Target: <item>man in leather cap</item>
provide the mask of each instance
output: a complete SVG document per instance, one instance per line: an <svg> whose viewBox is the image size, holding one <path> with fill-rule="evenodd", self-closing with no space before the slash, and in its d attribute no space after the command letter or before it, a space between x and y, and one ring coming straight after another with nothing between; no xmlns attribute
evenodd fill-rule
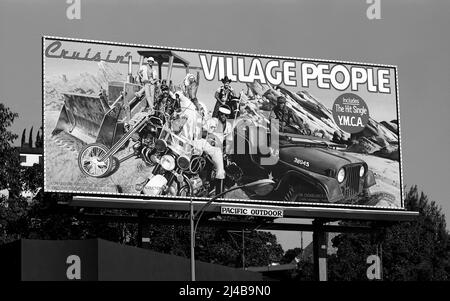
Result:
<svg viewBox="0 0 450 301"><path fill-rule="evenodd" d="M169 88L166 84L162 84L160 88L161 92L161 93L158 98L155 105L155 109L160 111L156 113L162 117L161 114L165 113L170 116L172 116L174 112L178 110L180 108L179 99L175 98L172 97Z"/></svg>

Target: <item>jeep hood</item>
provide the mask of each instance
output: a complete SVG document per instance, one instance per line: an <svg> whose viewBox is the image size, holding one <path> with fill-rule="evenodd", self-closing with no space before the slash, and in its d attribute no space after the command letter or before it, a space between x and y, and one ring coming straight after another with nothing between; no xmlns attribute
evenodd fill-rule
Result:
<svg viewBox="0 0 450 301"><path fill-rule="evenodd" d="M287 145L283 146L280 146L280 160L299 168L307 170L324 175L328 175L329 170L336 172L342 167L349 164L359 163L363 163L363 161L344 152L337 150L327 148L313 147L307 147L295 145Z"/></svg>

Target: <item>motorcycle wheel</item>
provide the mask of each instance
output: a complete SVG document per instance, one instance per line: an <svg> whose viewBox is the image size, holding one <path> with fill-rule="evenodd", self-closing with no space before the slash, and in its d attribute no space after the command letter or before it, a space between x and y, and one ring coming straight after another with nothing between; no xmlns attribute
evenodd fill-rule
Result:
<svg viewBox="0 0 450 301"><path fill-rule="evenodd" d="M78 157L78 165L82 173L85 175L96 178L100 178L108 175L113 167L113 161L112 157L109 158L102 162L99 161L101 157L107 153L109 149L105 145L98 143L92 143L84 146L80 151Z"/></svg>
<svg viewBox="0 0 450 301"><path fill-rule="evenodd" d="M190 187L186 181L184 180L181 182L177 182L179 181L175 180L172 185L174 185L176 190L176 196L186 197L191 195Z"/></svg>
<svg viewBox="0 0 450 301"><path fill-rule="evenodd" d="M185 186L181 186L177 193L177 196L190 196L190 190L188 185L183 185Z"/></svg>

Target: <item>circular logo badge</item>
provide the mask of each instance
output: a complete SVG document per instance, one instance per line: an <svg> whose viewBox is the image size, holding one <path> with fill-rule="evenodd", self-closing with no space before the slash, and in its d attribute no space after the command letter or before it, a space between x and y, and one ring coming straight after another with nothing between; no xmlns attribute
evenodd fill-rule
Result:
<svg viewBox="0 0 450 301"><path fill-rule="evenodd" d="M369 119L369 111L367 106L363 99L357 95L352 93L346 93L337 97L333 105L332 110L333 118L338 127L344 131L348 133L357 133L363 130L367 124Z"/></svg>

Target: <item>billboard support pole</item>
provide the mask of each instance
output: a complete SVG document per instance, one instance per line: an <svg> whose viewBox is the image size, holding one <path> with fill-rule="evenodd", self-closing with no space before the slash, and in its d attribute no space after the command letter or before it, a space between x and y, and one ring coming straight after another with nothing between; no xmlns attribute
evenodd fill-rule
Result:
<svg viewBox="0 0 450 301"><path fill-rule="evenodd" d="M196 281L195 272L195 239L194 220L195 216L194 215L194 209L193 200L191 196L190 201L190 246L191 252L190 256L191 270L191 281Z"/></svg>
<svg viewBox="0 0 450 301"><path fill-rule="evenodd" d="M138 213L138 223L137 244L140 249L142 246L143 228L143 218L141 213Z"/></svg>
<svg viewBox="0 0 450 301"><path fill-rule="evenodd" d="M192 194L190 197L190 221L191 255L191 280L195 282L195 237L197 228L201 218L206 209L216 200L228 193L235 190L245 188L251 188L255 189L262 188L273 185L275 183L272 180L266 179L259 180L241 185L235 186L218 194L213 197L199 210L194 214L194 207ZM189 186L190 191L193 191L190 182L191 181L187 181Z"/></svg>
<svg viewBox="0 0 450 301"><path fill-rule="evenodd" d="M324 231L323 227L323 221L319 220L314 220L313 223L314 230L313 231L313 249L314 271L314 277L316 281L327 281L327 244L328 246L327 237L327 232Z"/></svg>

